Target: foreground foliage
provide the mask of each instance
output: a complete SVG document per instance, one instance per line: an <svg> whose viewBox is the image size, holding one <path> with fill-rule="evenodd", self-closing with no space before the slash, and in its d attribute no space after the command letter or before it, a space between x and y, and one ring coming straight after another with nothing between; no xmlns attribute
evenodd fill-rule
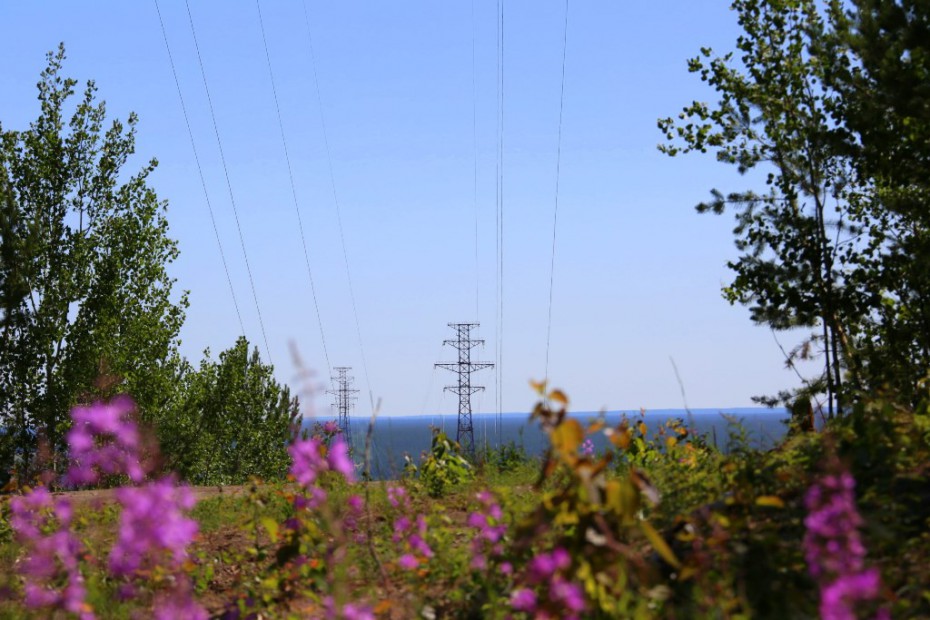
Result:
<svg viewBox="0 0 930 620"><path fill-rule="evenodd" d="M474 618L657 618L914 617L930 615L930 587L922 571L930 557L930 412L925 398L917 409L876 398L818 432L795 433L768 453L748 449L734 425L728 453L719 452L680 421L650 430L647 416L609 426L596 419L584 423L566 414L566 396L538 385L542 398L532 414L550 436L550 451L520 477L497 470L491 460L477 469L475 478L437 491L429 479L360 483L345 442L329 433L293 442L289 484L255 484L236 495L209 498L194 507L190 489L156 473L135 453L131 406L124 399L75 412L69 481L100 482L116 462L132 482L103 504L66 495L52 497L42 485L4 502L0 552L5 592L21 602L0 603L0 617L43 616L52 608L87 617L128 617L140 609L159 617L206 617L207 612L232 617L403 618L424 616ZM596 455L585 440L597 432L608 436L611 448ZM106 460L94 456L97 449L112 452Z"/></svg>

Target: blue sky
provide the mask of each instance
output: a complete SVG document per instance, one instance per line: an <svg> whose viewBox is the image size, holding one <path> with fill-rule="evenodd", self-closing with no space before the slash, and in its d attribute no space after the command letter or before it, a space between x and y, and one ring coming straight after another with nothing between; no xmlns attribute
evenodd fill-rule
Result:
<svg viewBox="0 0 930 620"><path fill-rule="evenodd" d="M456 399L440 390L454 378L432 364L453 359L448 322L476 320L487 346L476 355L491 362L502 349L501 397L504 411L527 410L534 398L527 381L544 375L558 129L564 2L504 2L504 314L502 342L496 341L496 2L307 2L333 174L331 182L302 1L263 1L261 7L329 358L333 366L352 366L362 394L357 414L367 414L369 389L385 414L454 413ZM569 6L558 223L549 374L578 410L682 407L682 396L670 359L675 359L691 407L739 406L796 383L768 329L751 325L746 309L728 306L718 291L730 278L726 261L735 257L731 217L698 216L692 208L714 188L739 189L753 182L707 156L669 158L657 152L657 118L676 114L688 101L712 97L685 65L702 45L729 51L739 32L727 2L590 2ZM95 81L112 117L140 116L135 169L151 156L161 163L151 181L160 197L169 201L168 219L182 254L170 271L191 295L181 350L196 363L207 346L216 354L233 343L240 330L217 248L153 2L4 2L1 6L0 120L6 128L23 128L38 112L34 86L48 52L63 40L67 47L66 75ZM287 343L293 341L322 386L328 373L308 280L255 2L192 2L191 7L276 375L297 386ZM259 346L262 341L184 2L159 2L248 338ZM473 380L489 389L474 400L475 411L492 411L497 400L495 371L482 371ZM356 330L334 200L335 184L358 317ZM329 398L316 397L316 409L325 413ZM786 348L803 335L784 334Z"/></svg>

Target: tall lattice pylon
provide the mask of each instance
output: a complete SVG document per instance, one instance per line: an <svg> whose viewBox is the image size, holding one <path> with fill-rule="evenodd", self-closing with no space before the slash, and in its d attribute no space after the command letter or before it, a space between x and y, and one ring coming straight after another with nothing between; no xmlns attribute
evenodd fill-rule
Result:
<svg viewBox="0 0 930 620"><path fill-rule="evenodd" d="M334 367L336 375L332 377L334 384L334 389L327 392L334 395L333 405L337 411L337 422L346 443L351 449L353 445L351 433L350 413L357 398L355 395L360 391L351 387L355 378L348 374L352 367Z"/></svg>
<svg viewBox="0 0 930 620"><path fill-rule="evenodd" d="M471 394L484 390L484 386L476 386L471 384L471 374L479 370L495 367L493 363L487 362L475 362L471 360L471 350L476 346L484 344L484 340L470 338L472 329L478 327L479 323L449 323L448 325L456 331L456 338L443 341L445 345L450 345L458 350L458 362L436 363L435 366L455 372L458 376L458 384L443 388L458 395L459 399L458 422L456 440L461 445L467 456L473 460L475 455L474 431L472 419Z"/></svg>

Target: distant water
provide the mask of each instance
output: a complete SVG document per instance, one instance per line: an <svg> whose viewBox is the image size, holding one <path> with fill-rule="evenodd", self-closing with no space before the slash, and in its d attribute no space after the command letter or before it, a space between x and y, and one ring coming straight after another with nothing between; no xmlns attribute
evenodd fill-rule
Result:
<svg viewBox="0 0 930 620"><path fill-rule="evenodd" d="M716 443L721 450L726 450L732 429L725 415L738 420L746 434L750 446L763 449L773 446L785 435L787 428L783 422L789 416L785 409L751 408L731 408L727 409L693 409L689 412L682 409L659 409L646 411L645 421L652 432L669 420L677 418L707 437L709 443ZM452 439L456 439L457 415L384 416L377 419L374 426L372 446L372 476L377 479L397 478L403 468L404 454L408 454L418 463L422 452L429 450L432 435L431 427L441 428ZM473 414L473 423L476 447L479 451L486 446L492 449L512 441L533 456L542 455L548 446L548 441L537 422L530 422L528 413L505 413L499 417L495 414ZM361 460L369 421L361 418L352 418L352 431L356 460ZM613 411L605 413L607 424L617 425L624 414L631 420L640 418L640 411ZM572 412L572 416L584 422L598 418L598 412ZM596 433L592 438L596 450L600 451L607 446L607 440L602 433Z"/></svg>

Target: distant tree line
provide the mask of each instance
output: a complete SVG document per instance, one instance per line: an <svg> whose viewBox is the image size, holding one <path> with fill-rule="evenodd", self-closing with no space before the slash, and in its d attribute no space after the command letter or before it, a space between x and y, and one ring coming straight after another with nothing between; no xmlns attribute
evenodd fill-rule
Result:
<svg viewBox="0 0 930 620"><path fill-rule="evenodd" d="M747 189L726 192L714 190L710 201L697 205L698 212L734 212L737 258L728 263L735 275L723 293L730 302L749 306L752 320L776 330L807 328L811 336L791 354L792 359L820 357L824 372L809 379L802 390L765 400L790 402L825 396L830 414L842 411L863 392L887 391L913 404L930 368L930 3L912 0L735 0L732 5L743 31L734 51L720 56L706 47L687 66L717 93L713 103L695 101L675 117L658 121L667 141L658 148L671 156L688 152L713 153L718 160L764 180Z"/></svg>
<svg viewBox="0 0 930 620"><path fill-rule="evenodd" d="M137 403L139 419L160 439L163 465L198 483L237 483L251 476L283 477L288 463L286 445L299 416L297 399L274 380L271 367L262 363L256 349L250 356L248 342L241 337L214 362L208 352L197 369L178 354L179 336L188 303L186 292L173 296L174 281L166 270L178 255L177 243L168 237L167 202L159 200L147 179L158 163L153 159L132 175L124 170L135 149L136 116L109 122L92 80L75 98L77 81L63 77L64 46L50 55L38 83L39 116L26 130L9 130L0 125L0 473L40 466L61 467L70 407L129 392Z"/></svg>

